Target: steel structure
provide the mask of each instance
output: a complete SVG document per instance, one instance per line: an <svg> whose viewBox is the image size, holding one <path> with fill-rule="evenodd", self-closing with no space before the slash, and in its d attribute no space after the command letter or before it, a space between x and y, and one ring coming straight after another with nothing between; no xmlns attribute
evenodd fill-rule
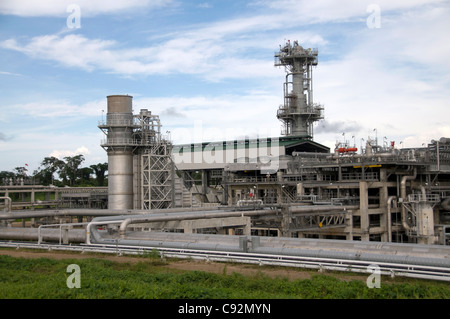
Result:
<svg viewBox="0 0 450 319"><path fill-rule="evenodd" d="M115 95L107 97L107 108L106 123L100 123L99 128L108 136L104 142L100 145L107 151L108 157L108 204L110 209L129 209L133 208L133 152L135 145L133 138L133 131L139 127L133 122L132 101L132 97L127 95Z"/></svg>
<svg viewBox="0 0 450 319"><path fill-rule="evenodd" d="M378 145L378 139L368 139L364 149L358 150L354 144L337 142L334 152L312 140L312 124L323 116L321 106L313 103L312 84L312 67L317 65L317 50L304 49L296 41L292 46L289 41L275 56L275 65L284 66L287 72L284 88L285 102L278 111L278 117L284 122L288 136L199 143L173 146L161 133L161 124L158 116L143 108L134 116L132 108L132 97L124 95L108 96L108 111L106 121L98 124L107 137L101 144L108 153L109 169L109 210L65 209L53 211L18 211L8 195L11 184L3 195L4 213L0 215L0 222L3 227L0 235L9 238L30 238L35 232L31 230L27 236L22 230L6 230L18 226L18 221L33 227L51 224L91 221L92 216L99 216L115 227L123 227L121 235L128 236L125 217L133 218L133 231L140 230L140 237L148 236L148 232L163 231L192 233L292 237L303 239L337 239L344 241L431 244L450 245L450 138L443 138L433 141L426 147L408 149L395 147L394 143ZM58 229L42 228L42 236L70 233L69 226ZM180 206L184 214L164 215L179 212ZM149 213L153 216L130 216ZM66 194L75 199L79 194Z"/></svg>
<svg viewBox="0 0 450 319"><path fill-rule="evenodd" d="M275 54L275 66L284 66L287 73L284 85L284 104L280 106L277 112L277 118L283 122L283 127L282 135L295 136L300 136L312 139L313 135L313 123L318 120L323 119L323 106L313 102L313 94L312 67L318 65L318 50L310 48L306 49L299 45L297 40L292 46L289 40L284 47L280 47L280 51Z"/></svg>
<svg viewBox="0 0 450 319"><path fill-rule="evenodd" d="M108 110L106 123L101 123L97 126L108 136L100 145L108 152L108 188L109 196L108 200L110 209L153 209L173 207L173 196L174 170L170 156L172 144L162 136L159 116L153 114L147 109L141 109L139 114L134 115L132 108L132 97L127 95L113 95L107 97L108 105Z"/></svg>

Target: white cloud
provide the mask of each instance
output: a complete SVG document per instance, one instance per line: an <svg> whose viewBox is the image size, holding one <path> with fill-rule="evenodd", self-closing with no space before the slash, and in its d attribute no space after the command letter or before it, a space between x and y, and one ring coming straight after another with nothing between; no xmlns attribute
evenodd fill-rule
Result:
<svg viewBox="0 0 450 319"><path fill-rule="evenodd" d="M248 59L235 57L232 44L225 48L218 43L212 44L192 38L188 38L171 40L161 45L143 48L121 48L119 44L114 41L95 39L89 39L80 35L70 34L65 36L51 35L34 37L27 44L20 44L14 39L9 39L0 43L2 48L18 51L35 58L39 59L55 61L66 67L80 68L89 72L97 70L125 75L142 75L177 73L192 74L200 74L212 80L227 78L239 78L253 76L268 76L273 69L267 60Z"/></svg>
<svg viewBox="0 0 450 319"><path fill-rule="evenodd" d="M97 0L93 1L89 0L42 0L38 1L32 0L2 0L0 3L0 14L9 15L14 15L27 17L48 16L52 16L63 17L68 16L67 9L70 4L75 4L80 7L82 16L90 17L101 14L123 14L124 11L131 10L141 10L147 8L161 7L172 2L171 0L129 0L125 1L119 0Z"/></svg>
<svg viewBox="0 0 450 319"><path fill-rule="evenodd" d="M115 41L97 40L90 40L82 36L70 34L63 37L56 35L50 35L34 37L28 44L24 45L19 44L15 39L9 39L0 43L3 48L9 49L21 52L35 58L56 61L63 65L71 67L78 67L88 71L92 70L95 68L104 66L115 61L116 57L108 50L115 44Z"/></svg>
<svg viewBox="0 0 450 319"><path fill-rule="evenodd" d="M352 0L342 0L338 1L330 0L318 0L314 1L304 0L258 0L253 4L273 10L278 14L283 13L283 17L288 23L294 19L303 24L333 22L360 21L364 23L371 13L369 6L374 5L378 6L382 17L387 14L393 11L402 11L427 5L440 4L445 3L445 0L411 0L407 1L399 0L360 0L356 1Z"/></svg>
<svg viewBox="0 0 450 319"><path fill-rule="evenodd" d="M449 94L450 46L446 30L450 29L448 17L449 7L438 1L377 1L381 9L382 20L381 29L369 30L364 23L369 14L365 8L373 1L269 1L255 2L261 7L273 10L211 23L184 27L169 34L159 34L157 40L147 39L141 47L130 47L116 39L90 38L82 33L13 38L1 42L0 47L20 52L38 60L56 61L60 66L84 70L94 75L98 71L128 76L160 74L189 74L213 82L228 79L250 79L240 94L229 95L212 92L191 92L187 97L134 98L134 109L147 108L162 118L163 134L169 129L174 143L188 143L194 141L214 141L256 135L279 136L281 124L276 118L277 107L283 100L282 94L283 70L273 68L272 54L284 38L319 47L319 52L328 58L319 57L319 66L314 71L314 100L325 104L326 129L316 129L315 141L333 148L335 140L341 138L341 128L345 129L347 139L357 133L356 145L378 128L379 137L387 136L389 140L403 141L405 146L420 145L443 136L450 136L450 128L447 122ZM76 132L58 136L38 135L38 127L29 129L29 136L14 140L17 146L1 142L3 152L22 152L36 152L38 161L49 155L73 156L82 144L91 153L90 158L107 158L97 135L79 136ZM100 116L101 110L106 110L106 99L77 104L70 101L51 99L9 107L38 120L60 117ZM33 0L27 4L39 15L50 15L49 1L40 2L44 7L40 12ZM274 84L272 91L248 91L256 82ZM108 1L109 11L124 5L138 7L135 1L118 3ZM350 21L360 23L360 28L351 28L335 22ZM23 5L21 13L15 14L26 15L28 7ZM14 10L16 1L6 1ZM0 6L0 14L5 8L4 1ZM106 2L100 1L90 5L97 6ZM8 136L18 136L4 129ZM98 8L91 12L106 13ZM96 120L91 129L97 131Z"/></svg>
<svg viewBox="0 0 450 319"><path fill-rule="evenodd" d="M4 71L0 71L0 75L15 76L22 76L22 74L15 73Z"/></svg>
<svg viewBox="0 0 450 319"><path fill-rule="evenodd" d="M106 110L106 100L98 100L90 101L80 105L74 104L64 100L42 100L38 102L25 103L10 105L5 113L8 115L26 114L30 117L39 119L44 118L56 118L58 117L68 119L73 119L83 117L89 117L100 116L102 110Z"/></svg>
<svg viewBox="0 0 450 319"><path fill-rule="evenodd" d="M38 122L29 129L19 128L15 130L11 130L11 139L0 144L0 153L9 155L0 157L0 170L5 170L9 171L18 166L22 166L25 163L29 164L29 171L31 172L39 167L45 157L54 156L62 159L67 156L74 156L82 153L85 157L84 167L94 164L107 162L107 154L100 145L100 140L105 136L102 132L96 128L94 123L92 130L84 131L79 131L75 130L70 127L66 127L64 131L48 131L48 128L42 128L43 124Z"/></svg>
<svg viewBox="0 0 450 319"><path fill-rule="evenodd" d="M265 92L252 92L242 95L200 96L188 98L181 97L155 98L138 98L133 101L134 108L148 108L152 113L160 116L163 127L162 132L170 131L173 142L177 144L206 141L214 141L234 139L244 136L279 136L281 123L276 118L276 110L282 98ZM183 117L165 114L166 109L174 109L183 114Z"/></svg>
<svg viewBox="0 0 450 319"><path fill-rule="evenodd" d="M65 157L70 157L78 155L80 155L80 154L85 156L91 154L91 153L88 148L84 147L86 146L81 146L74 150L54 150L48 155L51 157L55 157L61 159L62 159Z"/></svg>

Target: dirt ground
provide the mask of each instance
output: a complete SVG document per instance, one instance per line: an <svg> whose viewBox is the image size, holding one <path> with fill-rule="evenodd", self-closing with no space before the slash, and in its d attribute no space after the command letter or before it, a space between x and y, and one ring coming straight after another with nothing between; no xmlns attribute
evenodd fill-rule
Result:
<svg viewBox="0 0 450 319"><path fill-rule="evenodd" d="M284 267L273 267L244 264L239 264L219 262L213 262L179 259L172 259L164 266L158 266L173 269L188 271L201 271L222 274L231 274L235 272L247 276L253 276L263 274L272 278L286 278L290 280L309 279L314 274L319 273L315 270L309 270ZM76 259L93 258L110 260L115 262L134 263L145 261L142 257L125 256L75 253L66 253L58 251L36 251L22 250L0 249L0 255L8 255L13 257L34 258ZM355 274L334 273L328 274L343 280L366 280L367 276L362 276Z"/></svg>

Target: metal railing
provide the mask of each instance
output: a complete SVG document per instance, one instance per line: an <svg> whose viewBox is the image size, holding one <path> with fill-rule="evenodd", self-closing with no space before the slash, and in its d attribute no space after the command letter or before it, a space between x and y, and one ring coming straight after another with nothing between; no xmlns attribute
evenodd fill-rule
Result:
<svg viewBox="0 0 450 319"><path fill-rule="evenodd" d="M87 252L121 255L144 255L149 252L153 252L156 250L161 258L169 257L172 258L184 258L209 261L241 263L249 264L290 267L313 269L320 271L326 270L372 274L369 267L375 265L380 268L380 275L416 278L441 281L450 281L450 268L431 266L382 262L376 262L368 260L353 260L334 258L326 258L302 256L275 255L238 252L197 250L187 249L140 246L108 245L73 245L39 244L22 242L0 241L0 247L32 249L41 249L58 251Z"/></svg>
<svg viewBox="0 0 450 319"><path fill-rule="evenodd" d="M440 202L440 196L437 194L428 194L424 195L420 193L416 193L418 194L409 194L408 197L408 202L428 202L435 203Z"/></svg>
<svg viewBox="0 0 450 319"><path fill-rule="evenodd" d="M60 232L59 235L59 245L61 245L64 241L68 240L66 238L67 234L70 229L73 229L73 226L84 226L90 224L87 222L82 222L80 223L74 223L56 224L52 224L40 225L38 228L38 244L39 246L42 242L43 237L42 234L41 229L47 227L59 227ZM68 242L69 241L65 242L68 243Z"/></svg>

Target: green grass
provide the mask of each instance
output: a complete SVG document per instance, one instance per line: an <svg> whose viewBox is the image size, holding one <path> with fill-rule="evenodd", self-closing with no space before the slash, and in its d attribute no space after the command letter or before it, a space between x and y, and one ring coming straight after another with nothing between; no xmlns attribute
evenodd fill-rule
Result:
<svg viewBox="0 0 450 319"><path fill-rule="evenodd" d="M315 274L310 279L292 280L285 278L270 278L260 272L256 275L246 276L237 273L227 274L217 274L198 271L189 271L171 270L166 267L167 262L150 255L135 263L118 263L103 259L90 258L84 259L54 259L40 258L36 259L16 258L5 255L0 256L0 298L26 299L30 298L61 299L81 298L98 299L106 298L111 299L152 298L179 299L183 298L198 299L234 298L239 299L313 298L350 299L358 298L385 299L437 298L446 299L450 298L450 283L419 280L382 278L381 288L369 289L363 280L342 280L333 275ZM66 282L71 273L66 273L69 264L77 264L81 271L81 288L68 288Z"/></svg>

